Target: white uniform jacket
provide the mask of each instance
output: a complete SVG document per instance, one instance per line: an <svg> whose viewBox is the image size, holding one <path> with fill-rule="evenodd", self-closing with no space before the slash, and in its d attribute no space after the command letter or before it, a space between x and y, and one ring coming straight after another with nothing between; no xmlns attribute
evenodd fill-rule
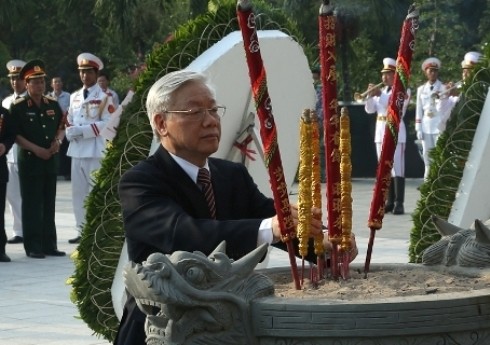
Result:
<svg viewBox="0 0 490 345"><path fill-rule="evenodd" d="M417 89L416 115L415 116L415 130L418 131L429 134L440 134L441 121L443 121L445 116L444 109L447 109L447 105L444 103L448 102L447 97L439 98L432 97L433 94L445 92L446 88L438 79L432 86L428 81Z"/></svg>
<svg viewBox="0 0 490 345"><path fill-rule="evenodd" d="M89 88L89 93L86 99L83 98L83 88L71 94L70 99L70 105L67 117L68 125L66 129L66 136L70 143L67 152L67 156L78 158L96 158L103 157L105 148L106 140L99 134L103 129L110 118L111 114L115 109L112 103L111 98L107 96L97 84Z"/></svg>
<svg viewBox="0 0 490 345"><path fill-rule="evenodd" d="M388 87L384 87L381 91L380 96L369 97L366 101L365 106L365 110L367 114L377 113L374 141L376 143L382 143L385 131L388 109L388 105L389 99L391 95L391 88L388 92ZM411 92L410 89L407 89L407 95L404 102L401 116L398 137L398 143L406 143L406 128L405 124L403 120L410 100L410 96Z"/></svg>
<svg viewBox="0 0 490 345"><path fill-rule="evenodd" d="M27 95L27 91L26 91L21 94L17 95L16 92L2 100L2 107L10 111L10 107L13 102L19 97L23 97L23 96ZM17 163L17 157L18 147L16 143L14 143L11 149L7 154L6 158L8 163Z"/></svg>

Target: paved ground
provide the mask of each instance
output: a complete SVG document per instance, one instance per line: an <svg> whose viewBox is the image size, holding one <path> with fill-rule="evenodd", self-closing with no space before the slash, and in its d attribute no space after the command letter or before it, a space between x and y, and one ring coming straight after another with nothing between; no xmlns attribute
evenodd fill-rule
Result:
<svg viewBox="0 0 490 345"><path fill-rule="evenodd" d="M109 343L92 335L92 332L78 316L78 310L69 300L70 287L64 283L73 272L73 264L69 256L59 258L51 257L43 260L27 258L21 244L7 245L7 253L12 259L12 263L0 263L0 345L92 345ZM405 208L407 213L401 216L385 215L383 228L377 234L371 263L404 263L408 261L407 250L409 235L412 224L410 214L414 208L419 194L416 188L422 181L418 179L409 179L407 184ZM361 252L355 262L364 262L369 232L367 222L374 181L371 179L356 179L353 184L354 212L353 226ZM56 220L57 224L59 249L71 254L77 246L68 244L68 239L75 236L74 226L75 222L71 206L71 184L66 181L58 181L57 213ZM269 266L281 266L288 265L288 258L281 251L273 251L269 261ZM6 211L6 226L9 238L12 221L9 211ZM290 200L295 201L294 188Z"/></svg>

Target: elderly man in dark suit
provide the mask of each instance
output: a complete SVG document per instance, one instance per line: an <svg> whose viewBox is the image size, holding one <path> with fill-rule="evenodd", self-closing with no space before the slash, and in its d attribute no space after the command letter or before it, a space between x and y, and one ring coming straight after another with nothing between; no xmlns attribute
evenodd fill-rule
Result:
<svg viewBox="0 0 490 345"><path fill-rule="evenodd" d="M171 253L178 250L204 252L207 256L222 240L227 242L227 253L231 258L238 259L265 242L284 247L280 240L281 233L272 200L264 196L257 188L246 168L240 164L209 157L218 150L221 133L220 120L226 109L217 104L214 93L206 78L201 74L189 71L178 71L167 74L155 83L149 91L146 106L152 127L161 144L155 154L126 172L121 179L119 189L128 248L129 260L141 263L153 252ZM145 345L144 323L146 317L138 308L133 298L129 296L115 344ZM322 229L321 221L312 219L312 235L320 233ZM203 169L212 186L209 190L200 182ZM292 205L292 216L297 223L297 208ZM313 253L308 259L317 260Z"/></svg>

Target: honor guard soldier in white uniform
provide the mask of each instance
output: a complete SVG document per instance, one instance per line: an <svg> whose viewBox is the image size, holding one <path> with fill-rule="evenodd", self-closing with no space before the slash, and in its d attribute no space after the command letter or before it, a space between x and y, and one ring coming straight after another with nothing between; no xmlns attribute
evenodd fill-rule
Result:
<svg viewBox="0 0 490 345"><path fill-rule="evenodd" d="M383 58L383 68L381 72L382 81L384 85L381 89L377 87L373 84L369 84L368 89L373 91L368 92L365 107L366 113L370 114L374 113L377 114L374 141L376 145L377 156L379 161L385 130L390 96L391 96L396 68L396 61L392 58ZM394 155L394 162L392 172L392 178L388 198L385 207L385 213L392 212L394 214L404 214L405 175L405 156L406 134L406 128L403 120L410 98L410 90L407 88L399 129L397 144Z"/></svg>
<svg viewBox="0 0 490 345"><path fill-rule="evenodd" d="M66 136L70 143L67 154L72 160L71 166L72 198L77 230L77 236L69 241L69 243L79 243L85 217L84 201L90 192L93 186L92 180L94 171L100 168L101 162L106 146L105 139L99 135L110 118L111 111L115 109L109 97L97 84L98 71L103 70L103 63L98 57L89 53L81 53L77 59L79 72L83 87L77 91L71 94L67 120Z"/></svg>
<svg viewBox="0 0 490 345"><path fill-rule="evenodd" d="M447 89L445 95L442 95L442 97L447 97L449 101L438 104L438 110L440 110L444 115L439 128L441 131L445 131L446 123L450 116L453 109L460 100L460 96L458 93L457 89L461 88L463 84L468 78L475 65L480 61L481 55L479 52L469 52L466 53L462 62L461 61L462 75L462 79L460 82L454 83L451 82L446 85ZM445 108L441 108L442 106L446 106Z"/></svg>
<svg viewBox="0 0 490 345"><path fill-rule="evenodd" d="M9 172L9 177L7 185L7 198L13 218L13 236L6 242L10 244L23 243L22 219L21 206L22 208L17 159L18 146L14 143L7 155L7 164ZM13 94L7 97L2 102L2 106L9 111L11 105L16 99L24 96L27 94L25 81L19 78L19 73L26 63L25 61L19 60L11 60L6 65L8 71L8 75L13 90Z"/></svg>
<svg viewBox="0 0 490 345"><path fill-rule="evenodd" d="M444 118L444 114L441 110L447 107L447 97L439 97L440 94L444 94L446 90L445 86L438 78L438 72L441 66L440 60L434 57L425 60L422 64L422 69L426 76L428 81L417 89L416 113L415 118L415 127L417 138L422 144L422 152L425 168L424 175L424 179L427 179L430 168L430 164L429 153L436 145L437 140L441 132L440 125Z"/></svg>

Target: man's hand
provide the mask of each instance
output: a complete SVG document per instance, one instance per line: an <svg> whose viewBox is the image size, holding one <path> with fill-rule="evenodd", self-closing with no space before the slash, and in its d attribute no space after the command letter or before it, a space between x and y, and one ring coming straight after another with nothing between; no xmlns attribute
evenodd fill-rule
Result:
<svg viewBox="0 0 490 345"><path fill-rule="evenodd" d="M53 155L59 152L60 146L60 145L56 139L51 143L49 150L51 154L52 155Z"/></svg>
<svg viewBox="0 0 490 345"><path fill-rule="evenodd" d="M38 146L33 152L36 156L44 160L48 160L52 157L52 153L51 152L49 147L49 149L40 147Z"/></svg>
<svg viewBox="0 0 490 345"><path fill-rule="evenodd" d="M370 97L378 96L378 98L381 94L381 89L378 87L376 87L376 84L369 83L368 86L367 90L372 90L368 92L367 96Z"/></svg>
<svg viewBox="0 0 490 345"><path fill-rule="evenodd" d="M319 219L321 214L321 210L317 208L312 208L312 218L310 226L310 237L313 237L321 233L322 233L323 225L321 219ZM277 215L272 218L272 229L274 241L275 243L281 239L281 231L278 220ZM296 230L298 223L298 205L290 205L291 214L294 224Z"/></svg>
<svg viewBox="0 0 490 345"><path fill-rule="evenodd" d="M83 138L83 132L81 127L77 126L71 126L66 128L66 137L68 141L69 141L77 140Z"/></svg>
<svg viewBox="0 0 490 345"><path fill-rule="evenodd" d="M4 144L2 143L0 143L0 156L3 156L5 154L6 150L6 148Z"/></svg>
<svg viewBox="0 0 490 345"><path fill-rule="evenodd" d="M320 218L322 210L314 207L312 210L312 220L310 226L310 237L313 237L319 234L323 233L324 228L322 222ZM278 242L281 238L281 233L279 223L277 216L274 216L272 219L273 242ZM358 254L358 250L354 234L351 234L351 249L349 253L350 255L350 261L354 260ZM298 222L298 205L290 205L292 219L293 219L295 228L297 228ZM324 249L327 254L331 252L333 247L332 243L328 240L328 235L325 231L323 241Z"/></svg>
<svg viewBox="0 0 490 345"><path fill-rule="evenodd" d="M423 140L423 135L422 131L417 131L416 134L418 140Z"/></svg>

